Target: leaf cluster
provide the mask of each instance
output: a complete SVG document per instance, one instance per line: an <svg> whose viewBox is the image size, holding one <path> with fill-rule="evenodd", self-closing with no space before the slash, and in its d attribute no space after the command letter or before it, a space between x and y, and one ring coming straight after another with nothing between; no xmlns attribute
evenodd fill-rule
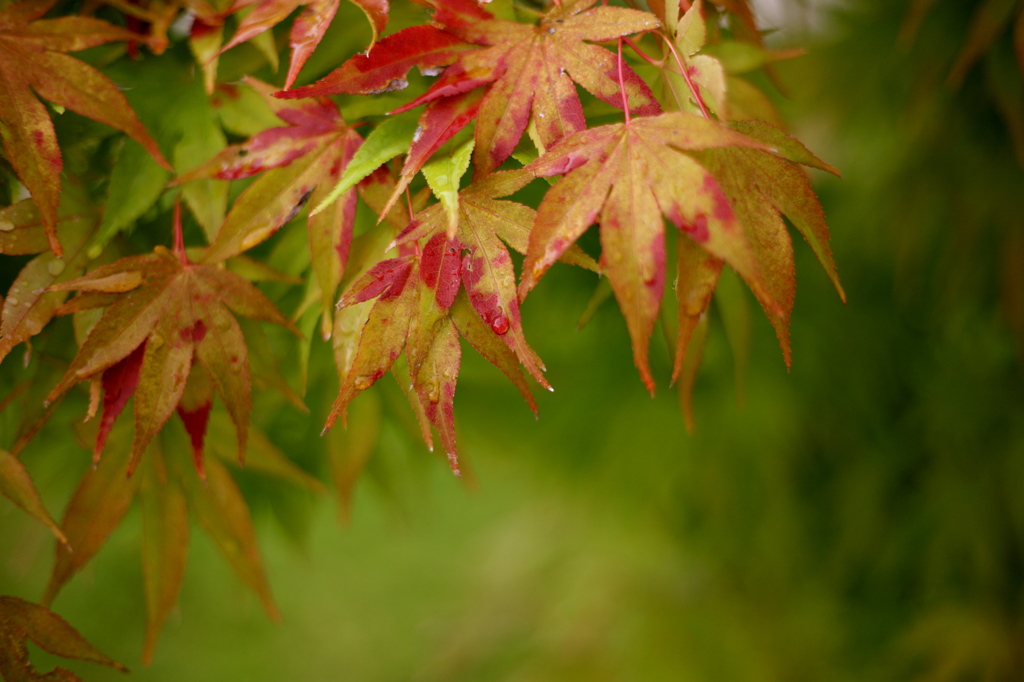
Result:
<svg viewBox="0 0 1024 682"><path fill-rule="evenodd" d="M35 381L43 362L60 368L38 409L28 406L0 462L0 491L50 528L60 543L45 603L93 556L136 499L143 513L143 559L148 615L146 659L181 585L192 517L209 532L240 576L276 616L245 502L224 457L313 490L320 487L253 427L254 389L274 388L300 410L314 336L331 342L339 389L324 431L387 372L395 375L429 447L436 433L454 473L460 474L454 401L465 342L504 373L536 414L531 382L550 390L542 361L527 341L521 306L556 260L599 274L595 303L612 294L624 314L641 380L655 391L648 346L658 324L667 336L686 418L712 301L725 268L744 280L776 330L787 366L796 271L786 217L807 241L843 298L830 250L828 228L804 168L836 172L783 131L768 98L746 76L792 54L766 50L745 0L651 2L645 7L569 0L539 9L503 1L423 0L430 18L386 35L391 8L385 0L355 0L371 25L371 40L317 81L294 88L340 10L338 0L192 0L151 3L109 2L91 14L62 14L55 0L22 0L0 8L0 127L6 207L0 209L0 254L23 261L2 302L0 358L14 380L7 401ZM81 481L58 525L48 513L17 455L48 420L81 407L59 407L79 384L87 387L94 467ZM601 253L589 255L576 243L596 223ZM68 316L78 349L71 355L47 350L69 336ZM284 79L274 74L283 42L292 50ZM337 476L345 500L359 466ZM8 358L17 345L25 344L23 373ZM718 302L726 317L737 311L727 296ZM120 414L133 405L132 436ZM298 378L281 373L278 362L289 363ZM188 443L171 422L177 412ZM539 203L524 198L543 186Z"/></svg>

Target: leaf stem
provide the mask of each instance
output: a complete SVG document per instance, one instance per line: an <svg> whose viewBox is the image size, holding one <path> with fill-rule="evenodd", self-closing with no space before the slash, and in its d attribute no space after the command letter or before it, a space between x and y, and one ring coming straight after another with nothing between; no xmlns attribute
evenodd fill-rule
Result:
<svg viewBox="0 0 1024 682"><path fill-rule="evenodd" d="M181 201L179 196L175 203L173 217L173 251L179 258L183 265L188 265L188 261L184 245L181 217Z"/></svg>
<svg viewBox="0 0 1024 682"><path fill-rule="evenodd" d="M681 73L684 78L691 93L705 118L711 121L711 117L700 94L699 89L692 81L688 71L674 45L667 35L660 31L657 32L662 37L674 56Z"/></svg>
<svg viewBox="0 0 1024 682"><path fill-rule="evenodd" d="M643 52L635 42L630 37L623 36L622 38L634 51L634 52L648 63L655 67L660 69L664 67L665 60L656 60Z"/></svg>
<svg viewBox="0 0 1024 682"><path fill-rule="evenodd" d="M618 77L623 109L625 113L625 122L628 126L631 120L630 112L624 84L623 67L623 58L622 51L623 37L618 38L618 53L617 57Z"/></svg>

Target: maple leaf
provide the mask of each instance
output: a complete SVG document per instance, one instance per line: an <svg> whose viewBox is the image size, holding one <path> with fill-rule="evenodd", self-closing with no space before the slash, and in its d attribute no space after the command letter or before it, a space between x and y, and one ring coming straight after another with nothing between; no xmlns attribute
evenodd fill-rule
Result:
<svg viewBox="0 0 1024 682"><path fill-rule="evenodd" d="M165 168L171 168L115 84L93 68L65 54L115 41L133 39L135 34L90 17L63 17L45 20L40 18L55 5L56 0L24 0L0 10L0 134L9 160L40 210L51 250L58 256L63 252L57 233L57 211L60 198L62 159L52 121L44 106L32 92L49 101L124 132L138 142Z"/></svg>
<svg viewBox="0 0 1024 682"><path fill-rule="evenodd" d="M204 263L214 263L236 255L266 239L295 216L307 200L319 204L338 183L347 166L364 140L347 126L334 103L324 97L296 103L283 102L270 96L272 86L251 78L246 81L266 101L277 116L289 125L267 129L242 144L229 147L201 166L186 173L174 181L179 184L202 178L239 179L262 173L237 199L221 226L213 243L202 257ZM357 190L353 187L329 208L307 218L311 261L321 289L324 315L324 329L329 331L334 297L347 262L355 217Z"/></svg>
<svg viewBox="0 0 1024 682"><path fill-rule="evenodd" d="M632 338L634 359L646 387L653 391L654 383L647 362L648 340L659 310L665 283L665 251L662 214L711 255L729 264L740 274L768 309L779 307L766 286L747 237L718 181L686 151L725 147L766 147L762 143L701 117L684 113L668 113L595 128L571 136L525 168L538 176L566 175L547 194L539 207L519 289L521 300L550 266L596 219L600 224L602 251L601 261L626 320Z"/></svg>
<svg viewBox="0 0 1024 682"><path fill-rule="evenodd" d="M83 294L69 303L76 310L103 307L107 309L89 333L64 377L50 393L46 401L54 401L80 380L100 377L104 388L104 411L94 453L98 458L114 420L132 395L135 399L135 434L128 474L134 471L146 447L177 408L193 437L197 468L202 469L202 443L206 420L196 417L197 410L208 410L214 389L228 409L237 428L239 459L244 456L251 400L251 381L247 347L239 325L232 313L277 324L300 333L257 288L238 275L214 265L188 262L181 241L180 215L176 209L174 253L160 246L151 254L126 257L51 288L56 291L77 290ZM212 390L197 389L186 396L195 369L208 375Z"/></svg>
<svg viewBox="0 0 1024 682"><path fill-rule="evenodd" d="M333 20L341 0L262 0L240 21L237 31L229 42L222 48L221 52L252 39L273 27L291 15L294 10L302 5L302 10L295 19L290 32L290 45L292 49L292 56L285 82L284 89L290 88L304 65L322 39L327 29ZM376 43L387 24L389 8L388 0L352 0L366 15L372 29L372 36L368 51ZM251 5L253 0L238 0L232 11Z"/></svg>
<svg viewBox="0 0 1024 682"><path fill-rule="evenodd" d="M25 265L14 280L2 305L2 319L0 323L0 363L18 343L27 342L46 327L67 295L63 292L47 291L51 285L69 280L83 273L89 261L87 253L89 243L99 226L99 211L88 203L81 188L73 183L67 183L58 217L57 233L66 250L61 258L51 252L41 253ZM48 243L45 228L39 208L29 198L0 210L0 253L10 255L26 255L45 250Z"/></svg>
<svg viewBox="0 0 1024 682"><path fill-rule="evenodd" d="M406 74L414 65L427 72L446 65L444 73L426 93L392 113L398 113L427 103L421 122L422 131L442 130L444 134L432 134L411 150L402 177L414 176L420 164L469 121L476 117L474 168L477 177L492 171L507 159L532 120L542 146L549 146L567 135L584 129L586 124L574 81L610 105L621 108L624 96L632 112L642 115L657 113L661 109L647 85L626 65L620 67L613 53L584 41L602 42L658 27L658 20L649 13L617 7L592 7L597 0L582 0L551 9L535 26L495 18L492 14L465 0L447 0L434 3L436 20L442 27L414 27L385 38L366 56L358 55L315 84L275 94L283 99L343 93L362 94L404 88ZM466 99L468 91L483 87L487 88L481 100ZM620 74L626 91L620 91Z"/></svg>
<svg viewBox="0 0 1024 682"><path fill-rule="evenodd" d="M459 473L453 409L455 388L461 360L460 335L511 379L535 413L537 406L521 373L520 365L544 387L551 388L542 375L543 365L524 337L516 291L515 275L506 245L525 252L535 211L514 201L497 200L524 187L533 177L521 171L493 174L458 193L458 200L435 204L418 213L395 242L399 256L379 262L348 289L337 306L345 308L375 299L358 336L352 335L352 359L324 430L329 429L355 396L370 387L393 366L405 349L409 377L399 383L407 385L426 440L431 445L430 426L436 427L455 473ZM573 249L564 254L566 261L596 270L596 265L581 250ZM446 176L456 188L465 165ZM456 220L449 219L454 206Z"/></svg>
<svg viewBox="0 0 1024 682"><path fill-rule="evenodd" d="M188 551L191 520L197 519L239 576L257 593L271 619L279 617L267 580L248 507L227 467L220 463L234 458L234 450L223 446L231 441L232 418L215 409L210 418L211 450L214 456L207 461L206 477L202 480L181 451L189 449L167 431L151 442L137 474L130 477L131 453L126 422L119 422L105 456L81 479L65 511L61 528L74 552L64 545L57 545L54 566L42 601L49 605L72 576L88 564L125 517L136 499L142 515L142 562L147 619L143 658L147 663L151 660L162 625L175 604L181 588ZM255 427L250 427L247 469L294 483L318 493L323 485L300 470Z"/></svg>
<svg viewBox="0 0 1024 682"><path fill-rule="evenodd" d="M103 665L126 672L126 668L94 647L75 629L58 615L39 605L11 596L0 596L0 678L8 682L58 681L67 682L80 682L80 678L69 671L59 667L46 674L41 674L35 670L30 660L27 642L31 641L44 650L64 658L83 660Z"/></svg>

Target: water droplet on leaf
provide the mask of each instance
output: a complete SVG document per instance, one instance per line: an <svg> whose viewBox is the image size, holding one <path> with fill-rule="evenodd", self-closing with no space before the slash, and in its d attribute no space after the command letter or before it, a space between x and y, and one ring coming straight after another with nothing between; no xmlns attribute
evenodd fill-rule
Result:
<svg viewBox="0 0 1024 682"><path fill-rule="evenodd" d="M11 231L15 228L14 224L8 221L0 220L0 231Z"/></svg>
<svg viewBox="0 0 1024 682"><path fill-rule="evenodd" d="M375 377L367 375L363 375L355 378L353 385L358 390L366 390L375 383Z"/></svg>
<svg viewBox="0 0 1024 682"><path fill-rule="evenodd" d="M60 275L63 271L65 267L64 261L60 258L56 258L47 265L47 269L50 275L55 277Z"/></svg>
<svg viewBox="0 0 1024 682"><path fill-rule="evenodd" d="M13 296L9 296L7 299L7 304L11 306L16 306L20 303L19 299Z"/></svg>

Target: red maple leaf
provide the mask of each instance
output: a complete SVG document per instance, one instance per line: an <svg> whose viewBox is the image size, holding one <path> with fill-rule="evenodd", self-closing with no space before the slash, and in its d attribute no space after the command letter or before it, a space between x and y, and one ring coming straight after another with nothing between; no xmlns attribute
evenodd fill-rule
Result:
<svg viewBox="0 0 1024 682"><path fill-rule="evenodd" d="M611 105L621 108L624 95L632 112L645 116L661 110L649 88L626 64L621 69L625 92L620 90L620 70L614 53L584 41L605 42L625 35L658 28L658 20L649 13L617 7L592 7L597 0L581 0L552 8L536 26L498 19L469 0L445 0L431 3L436 10L435 20L441 27L424 26L405 29L379 42L367 56L357 55L317 83L275 95L284 99L344 93L363 94L404 88L408 71L415 65L429 73L441 66L447 67L437 82L424 94L393 113L428 104L420 123L424 131L437 129L435 109L452 106L447 100L465 97L465 93L483 86L487 91L469 114L458 118L458 125L445 125L446 134L425 142L410 152L410 157L424 160L472 118L477 119L474 165L478 175L490 172L508 158L532 119L544 147L586 127L582 107L574 82ZM419 160L407 163L402 176L415 175Z"/></svg>
<svg viewBox="0 0 1024 682"><path fill-rule="evenodd" d="M456 229L451 235L448 209L440 202L420 212L396 240L400 256L378 263L351 286L339 302L339 308L376 299L357 339L353 359L326 425L329 429L339 415L343 415L349 402L390 370L404 350L408 361L408 378L399 378L407 386L427 442L431 442L430 426L436 427L454 470L458 473L453 404L461 356L458 338L462 336L510 378L536 413L536 404L521 373L520 365L543 386L550 388L542 373L543 364L525 340L516 293L515 275L506 245L524 252L536 213L518 202L495 199L522 189L533 177L520 171L492 174L459 193ZM566 261L596 270L596 264L577 248L564 253Z"/></svg>

